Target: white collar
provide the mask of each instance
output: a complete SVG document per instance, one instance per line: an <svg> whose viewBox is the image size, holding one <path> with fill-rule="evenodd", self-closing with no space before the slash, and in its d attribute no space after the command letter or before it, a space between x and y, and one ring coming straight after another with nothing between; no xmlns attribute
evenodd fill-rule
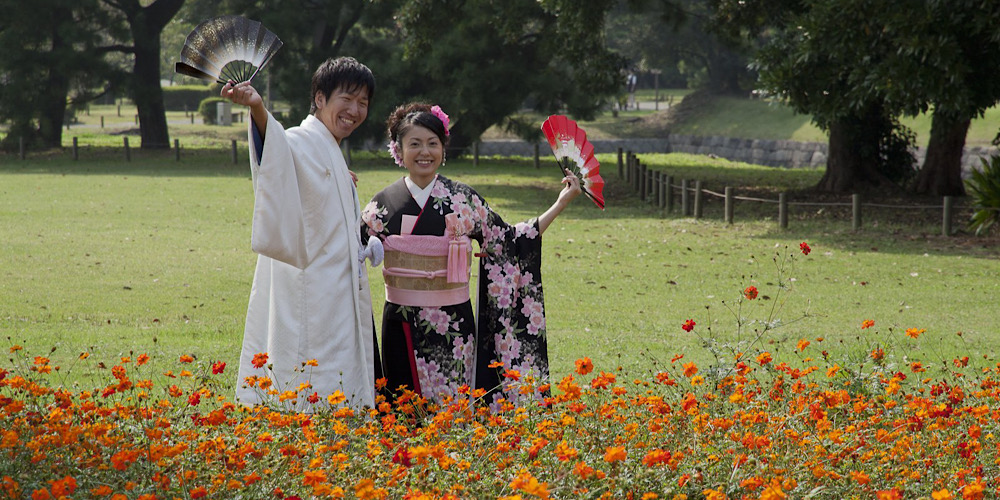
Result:
<svg viewBox="0 0 1000 500"><path fill-rule="evenodd" d="M426 187L421 188L412 181L408 176L404 177L404 181L411 195L420 207L424 206L428 200L431 192L437 180L437 174Z"/></svg>

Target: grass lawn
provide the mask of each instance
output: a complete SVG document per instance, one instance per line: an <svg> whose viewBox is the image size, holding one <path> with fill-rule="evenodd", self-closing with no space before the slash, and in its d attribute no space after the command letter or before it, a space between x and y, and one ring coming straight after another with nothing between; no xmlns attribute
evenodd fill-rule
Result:
<svg viewBox="0 0 1000 500"><path fill-rule="evenodd" d="M924 358L948 362L953 356L972 356L988 367L996 364L993 346L1000 338L1000 319L993 304L1000 295L1000 251L995 238L941 237L936 223L874 214L860 233L851 232L850 219L805 208L794 214L788 231L778 229L772 217L744 217L727 227L716 210L697 220L663 213L637 198L617 177L614 157L603 154L608 209L602 212L581 197L545 233L543 266L552 370L557 377L571 371L575 358L590 356L600 370L622 365L638 375L652 369L651 358L664 362L676 354L705 362L710 356L695 336L680 329L686 319L695 319L700 334L731 341L767 324L773 333L749 349L772 351L777 359L792 355L798 340L821 338L830 355L852 360L866 352L876 330ZM228 151L190 150L178 163L171 152L136 152L129 164L116 152L96 148L76 163L67 152L35 156L25 161L0 156L0 338L52 356L68 384L95 375L70 369L80 351L104 360L146 352L170 363L186 352L236 366L255 256L249 249L252 192L242 143L240 165L233 165ZM559 184L554 168L534 169L531 160L485 160L476 168L464 161L449 161L442 173L473 185L507 221L514 222L540 214L555 199ZM643 159L654 167L697 178L754 182L777 192L813 182L819 171L790 172L679 155L656 155ZM402 174L386 157L359 153L354 159L363 201ZM372 272L372 295L377 311L383 300L381 273ZM740 302L741 291L751 284L760 289L761 299ZM900 335L910 327L928 330L917 342ZM813 247L808 257L798 251L803 240ZM875 329L861 331L864 319L875 319Z"/></svg>

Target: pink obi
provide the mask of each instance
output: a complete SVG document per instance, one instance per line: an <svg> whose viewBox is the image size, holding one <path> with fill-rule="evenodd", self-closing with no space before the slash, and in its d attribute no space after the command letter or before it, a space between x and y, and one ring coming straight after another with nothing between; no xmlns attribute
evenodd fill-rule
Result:
<svg viewBox="0 0 1000 500"><path fill-rule="evenodd" d="M385 258L383 266L387 301L401 305L438 307L463 303L470 299L469 286L471 245L468 237L433 236L429 235L390 235L384 241Z"/></svg>

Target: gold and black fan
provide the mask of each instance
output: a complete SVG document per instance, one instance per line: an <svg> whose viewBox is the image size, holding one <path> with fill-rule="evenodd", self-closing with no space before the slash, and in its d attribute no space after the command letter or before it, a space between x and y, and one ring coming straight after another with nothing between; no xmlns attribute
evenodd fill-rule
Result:
<svg viewBox="0 0 1000 500"><path fill-rule="evenodd" d="M175 64L175 71L181 74L224 84L230 81L238 83L249 81L267 64L282 45L282 41L259 22L234 15L227 15L207 20L198 25L188 36L181 51L181 60Z"/></svg>

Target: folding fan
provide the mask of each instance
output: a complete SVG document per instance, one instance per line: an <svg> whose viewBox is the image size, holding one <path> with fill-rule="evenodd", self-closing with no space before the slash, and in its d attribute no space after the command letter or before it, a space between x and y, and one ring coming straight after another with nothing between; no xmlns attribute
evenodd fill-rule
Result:
<svg viewBox="0 0 1000 500"><path fill-rule="evenodd" d="M545 135L561 169L567 174L572 173L580 178L583 192L601 209L605 208L603 193L604 181L599 174L599 163L594 155L594 147L587 139L586 132L577 126L576 122L561 115L553 115L548 117L542 125L542 130Z"/></svg>
<svg viewBox="0 0 1000 500"><path fill-rule="evenodd" d="M188 36L181 51L181 61L176 63L175 72L196 78L216 81L223 84L230 80L239 83L249 81L267 64L282 45L281 40L258 22L234 15L227 15L207 20L198 25Z"/></svg>

